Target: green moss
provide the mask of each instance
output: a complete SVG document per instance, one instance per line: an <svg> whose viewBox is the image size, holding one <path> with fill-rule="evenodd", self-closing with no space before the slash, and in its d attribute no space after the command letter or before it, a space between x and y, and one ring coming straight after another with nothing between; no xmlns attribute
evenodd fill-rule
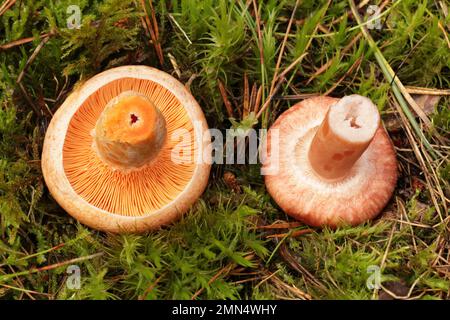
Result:
<svg viewBox="0 0 450 320"><path fill-rule="evenodd" d="M245 1L179 0L153 1L165 63L160 65L153 47L141 24L142 10L133 0L78 1L24 0L16 3L0 17L0 46L32 36L33 41L0 51L0 296L11 299L31 298L23 290L34 290L33 298L92 299L189 299L196 295L200 298L233 299L299 298L296 288L315 298L344 299L376 299L378 291L367 286L373 266L380 267L380 282L401 281L412 288L412 296L427 299L448 298L449 278L440 265L448 253L448 232L438 213L449 220L442 204L436 209L430 189L439 187L448 195L449 156L440 158L436 174L441 180L430 179L430 187L411 188L411 176L426 181L402 129L390 136L406 143L398 150L401 174L395 195L381 219L360 226L320 230L283 241L293 258L304 270L295 269L283 254L279 240L265 238L271 233L289 230L268 231L255 228L256 224L271 224L278 220L290 220L276 205L264 189L264 181L258 165L214 166L207 192L184 218L170 227L144 235L109 235L85 228L68 216L49 195L40 172L40 156L44 134L52 115L74 87L92 75L110 67L127 64L146 64L176 75L179 70L182 83L190 81L190 90L206 113L209 125L223 130L232 127L266 127L297 100L284 100L286 95L329 92L334 97L355 93L368 96L376 103L384 116L393 113L391 85L386 82L364 36L346 51L342 52L359 33L354 21L345 14L350 9L347 1L301 1L280 64L280 73L304 53L305 58L289 72L273 101L258 123L253 116L229 120L218 87L218 79L226 86L233 107L242 109L243 75L247 74L250 84L262 85L262 102L266 101L287 25L296 1L292 0L257 1L261 29L262 57L259 48L259 37L252 2ZM444 89L449 87L450 53L440 23L448 35L449 18L435 2L403 0L382 19L382 29L369 31L404 85ZM442 98L432 119L436 131L448 141L449 123L448 98ZM68 261L82 257L90 257L77 263L81 272L81 288L76 290L66 287ZM80 29L68 29L68 5L78 5L82 13ZM243 192L237 195L222 180L224 170L233 171ZM40 36L51 33L32 61L28 61L42 40ZM52 270L37 272L32 268L53 265ZM272 272L285 286L267 278ZM440 151L448 156L448 150L439 145ZM22 71L20 85L16 82Z"/></svg>

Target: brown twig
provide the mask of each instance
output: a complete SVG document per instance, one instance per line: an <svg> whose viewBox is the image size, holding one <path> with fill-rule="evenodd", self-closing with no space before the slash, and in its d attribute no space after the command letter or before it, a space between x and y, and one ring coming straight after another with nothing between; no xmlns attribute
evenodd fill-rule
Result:
<svg viewBox="0 0 450 320"><path fill-rule="evenodd" d="M277 81L285 77L289 71L290 71L299 63L303 60L303 58L309 53L304 53L301 55L292 62L277 78Z"/></svg>
<svg viewBox="0 0 450 320"><path fill-rule="evenodd" d="M230 102L228 99L227 95L226 90L224 87L224 86L220 80L218 80L218 86L226 109L229 117L232 118L234 117L233 112L233 110Z"/></svg>
<svg viewBox="0 0 450 320"><path fill-rule="evenodd" d="M443 27L441 22L439 20L438 22L438 26L441 30L443 33L447 43L447 45L449 48L450 50L450 41L446 31L444 27Z"/></svg>
<svg viewBox="0 0 450 320"><path fill-rule="evenodd" d="M36 291L23 288L19 288L12 286L4 284L0 284L0 286L4 287L5 288L16 290L23 292L28 295L29 298L33 300L37 300L31 295L33 294L38 295L42 295L47 297L51 297L52 295L50 294Z"/></svg>
<svg viewBox="0 0 450 320"><path fill-rule="evenodd" d="M28 59L24 67L21 71L16 81L16 82L24 95L27 101L36 113L36 114L41 115L43 114L43 111L36 107L32 100L29 96L25 88L22 83L22 80L25 74L29 67L33 62L36 58L38 54L43 47L48 41L50 37L44 37L39 44L35 49L32 54Z"/></svg>
<svg viewBox="0 0 450 320"><path fill-rule="evenodd" d="M259 110L260 105L262 96L262 92L263 88L262 86L259 86L256 97L254 105L254 110L255 114L257 114Z"/></svg>
<svg viewBox="0 0 450 320"><path fill-rule="evenodd" d="M248 78L246 73L244 73L244 85L243 104L243 110L242 115L243 113L243 118L247 117L249 113L250 108L249 87Z"/></svg>
<svg viewBox="0 0 450 320"><path fill-rule="evenodd" d="M0 16L4 14L16 1L17 0L6 0L0 7Z"/></svg>
<svg viewBox="0 0 450 320"><path fill-rule="evenodd" d="M17 262L32 258L36 256L40 255L54 251L58 250L66 245L66 243L61 243L59 244L46 250L36 253L20 258L16 259L15 262ZM2 267L6 265L6 263L2 263L4 264L0 264L0 267Z"/></svg>
<svg viewBox="0 0 450 320"><path fill-rule="evenodd" d="M234 267L235 265L235 263L231 263L229 264L218 271L208 282L208 286L220 277L220 275L229 273ZM203 287L197 291L191 298L191 300L195 300L204 290L205 288Z"/></svg>
<svg viewBox="0 0 450 320"><path fill-rule="evenodd" d="M255 0L252 1L252 2L255 14L256 24L257 28L258 40L258 46L260 57L260 63L262 67L264 64L264 58L262 42L262 35L260 25L261 24L259 14L258 8Z"/></svg>
<svg viewBox="0 0 450 320"><path fill-rule="evenodd" d="M282 82L286 79L283 77L277 84L274 89L272 93L269 94L269 96L262 107L257 114L257 116L255 117L259 118L262 114L268 107L272 100L274 96L278 91L281 86Z"/></svg>
<svg viewBox="0 0 450 320"><path fill-rule="evenodd" d="M278 82L273 90L269 93L269 97L268 98L261 109L257 115L258 119L261 115L269 105L271 101L274 97L281 85L284 80L285 82L285 75L296 65L303 59L306 54L306 52L305 52L293 62L283 73L276 77ZM312 41L312 37L311 37L308 42L306 46L305 51L308 48ZM327 6L329 6L331 2L331 0L327 1ZM288 38L288 32L286 32L284 38ZM318 25L317 24L314 31L315 33L318 27ZM293 15L290 17L293 18ZM274 78L275 80L275 76L274 74Z"/></svg>
<svg viewBox="0 0 450 320"><path fill-rule="evenodd" d="M276 276L276 272L273 273L267 270L263 271L266 276L262 281L258 283L255 287L257 287L264 283L264 282L269 281L274 284L277 289L280 289L288 293L297 299L309 300L313 300L312 299L311 295L310 295L305 292L294 286L292 286L286 283ZM279 297L282 298L286 298L284 297Z"/></svg>
<svg viewBox="0 0 450 320"><path fill-rule="evenodd" d="M144 292L139 298L139 300L145 300L150 292L153 290L166 273L164 273L156 279Z"/></svg>
<svg viewBox="0 0 450 320"><path fill-rule="evenodd" d="M256 107L256 103L257 91L257 87L256 83L253 83L252 89L250 95L250 107L249 105L250 111L254 111Z"/></svg>
<svg viewBox="0 0 450 320"><path fill-rule="evenodd" d="M287 42L288 36L290 32L294 17L300 0L297 0L292 11L291 15L281 46L276 65L273 77L271 84L270 91L268 92L272 93L275 87L275 84L278 79L278 74L285 48Z"/></svg>
<svg viewBox="0 0 450 320"><path fill-rule="evenodd" d="M316 93L305 93L303 94L296 94L292 95L276 96L273 98L276 100L301 100L309 98L318 96L320 94Z"/></svg>
<svg viewBox="0 0 450 320"><path fill-rule="evenodd" d="M22 83L20 82L18 85L24 96L27 102L31 107L37 115L43 115L42 110L39 109L34 103L30 97L28 93Z"/></svg>
<svg viewBox="0 0 450 320"><path fill-rule="evenodd" d="M82 257L76 258L46 266L38 268L33 268L29 270L0 276L0 282L8 280L17 277L50 270L58 268L62 266L72 264L83 261L95 258L100 256L103 255L103 251L98 253Z"/></svg>
<svg viewBox="0 0 450 320"><path fill-rule="evenodd" d="M421 87L409 86L405 86L406 91L411 94L429 95L446 96L450 96L450 89L438 89Z"/></svg>
<svg viewBox="0 0 450 320"><path fill-rule="evenodd" d="M44 37L39 44L35 49L32 54L28 59L24 67L20 73L17 79L16 83L19 84L22 80L27 70L32 63L35 59L40 51L47 42L48 42L49 38L50 37Z"/></svg>
<svg viewBox="0 0 450 320"><path fill-rule="evenodd" d="M358 58L356 62L350 66L350 67L347 71L338 81L334 83L332 87L324 93L324 95L328 95L334 91L346 77L352 73L353 71L359 67L363 59L361 56L360 58Z"/></svg>
<svg viewBox="0 0 450 320"><path fill-rule="evenodd" d="M323 65L310 77L306 83L308 86L311 82L313 80L318 76L324 72L330 67L333 62L334 58L333 58L329 60ZM361 37L363 33L359 33L357 36L352 39L352 41L339 53L342 55L346 54L356 43Z"/></svg>
<svg viewBox="0 0 450 320"><path fill-rule="evenodd" d="M297 230L290 233L274 234L266 236L266 238L281 238L288 237L292 238L300 236L306 234L314 232L314 230L312 229L305 229L301 230Z"/></svg>
<svg viewBox="0 0 450 320"><path fill-rule="evenodd" d="M160 64L163 65L164 63L164 58L161 46L159 40L159 31L157 22L154 8L153 7L152 0L148 1L150 12L151 17L151 21L148 13L146 4L144 0L140 0L140 2L145 14L145 18L143 22L144 27L149 34L151 38L151 42L155 48L156 53L158 57Z"/></svg>
<svg viewBox="0 0 450 320"><path fill-rule="evenodd" d="M302 223L300 222L280 222L278 223L274 223L270 225L265 225L256 227L256 229L288 229L298 227L302 225Z"/></svg>
<svg viewBox="0 0 450 320"><path fill-rule="evenodd" d="M181 71L175 58L171 53L168 53L169 60L171 63L178 78L181 78Z"/></svg>
<svg viewBox="0 0 450 320"><path fill-rule="evenodd" d="M285 48L290 31L298 5L300 1L297 0L293 9L291 15L281 46L276 65L274 73L269 91L269 96L265 102L263 106L258 112L256 116L258 118L263 114L270 104L273 97L280 87L282 82L284 81L284 75L277 76L278 74ZM294 61L295 64L290 64L292 66L298 63L303 57L303 55ZM260 36L259 22L259 18L257 15L258 36ZM260 55L262 55L262 40L260 40L261 46L260 51ZM253 0L255 9L256 13L256 5L255 0ZM286 74L287 72L283 73Z"/></svg>
<svg viewBox="0 0 450 320"><path fill-rule="evenodd" d="M212 284L215 281L222 275L226 275L230 273L236 266L236 263L233 262L228 264L224 267L219 270L208 282L208 286ZM202 287L191 297L191 300L195 300L205 289L206 288ZM249 261L253 259L255 255L254 254L250 254L244 257L244 258Z"/></svg>
<svg viewBox="0 0 450 320"><path fill-rule="evenodd" d="M318 287L326 291L326 287L318 280L304 267L303 267L291 253L288 249L284 242L280 247L280 254L283 258L289 265L289 266L300 274L304 276L308 279Z"/></svg>
<svg viewBox="0 0 450 320"><path fill-rule="evenodd" d="M17 46L32 42L32 41L36 39L36 37L29 37L25 38L17 40L1 45L0 46L0 51L7 50ZM54 33L46 33L39 36L41 37L39 38L43 39L48 37L52 35Z"/></svg>

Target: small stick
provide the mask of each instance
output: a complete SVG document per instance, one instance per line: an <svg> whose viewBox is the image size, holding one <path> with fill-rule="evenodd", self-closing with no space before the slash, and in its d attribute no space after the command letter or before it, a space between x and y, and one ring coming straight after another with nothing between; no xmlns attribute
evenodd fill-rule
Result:
<svg viewBox="0 0 450 320"><path fill-rule="evenodd" d="M16 262L29 259L43 254L48 253L52 251L58 250L66 245L66 243L61 243L51 248L26 256L15 260ZM2 267L7 264L5 262L4 264L0 264L0 267Z"/></svg>
<svg viewBox="0 0 450 320"><path fill-rule="evenodd" d="M19 87L21 90L25 98L28 103L32 108L37 115L42 115L42 110L39 110L36 106L31 99L22 83L18 83Z"/></svg>
<svg viewBox="0 0 450 320"><path fill-rule="evenodd" d="M48 42L49 38L50 37L46 37L41 40L40 44L36 47L32 54L28 59L24 67L20 73L16 82L19 86L25 97L27 101L36 113L37 115L42 114L42 110L39 111L39 110L35 105L32 100L29 96L25 88L21 82L25 74L29 67L33 62L44 45Z"/></svg>
<svg viewBox="0 0 450 320"><path fill-rule="evenodd" d="M221 81L219 79L218 81L218 86L225 106L229 117L232 118L233 116L233 112L231 104L228 99L226 91Z"/></svg>
<svg viewBox="0 0 450 320"><path fill-rule="evenodd" d="M265 279L269 280L277 286L277 287L285 289L294 294L302 299L307 300L312 300L312 297L308 294L294 286L291 286L287 284L276 276L277 272L271 273L269 272L271 271L265 271L270 275ZM265 280L261 281L264 282L264 281Z"/></svg>
<svg viewBox="0 0 450 320"><path fill-rule="evenodd" d="M302 223L298 222L282 222L280 223L274 223L270 225L265 225L256 227L256 229L288 229L298 227L302 225Z"/></svg>
<svg viewBox="0 0 450 320"><path fill-rule="evenodd" d="M263 90L262 86L259 86L259 89L258 89L256 97L254 110L255 114L257 114L260 106L262 94L262 88Z"/></svg>
<svg viewBox="0 0 450 320"><path fill-rule="evenodd" d="M296 271L300 274L304 276L312 282L317 286L322 289L326 289L326 287L317 279L304 267L302 266L289 250L285 244L283 243L280 248L280 254L290 266L290 267Z"/></svg>
<svg viewBox="0 0 450 320"><path fill-rule="evenodd" d="M450 96L450 89L441 89L429 88L421 87L409 86L405 86L406 91L411 94L428 95L446 96Z"/></svg>
<svg viewBox="0 0 450 320"><path fill-rule="evenodd" d="M246 73L244 73L244 86L243 105L243 118L244 118L248 115L249 111L249 103L250 105L249 96L249 89L248 78Z"/></svg>
<svg viewBox="0 0 450 320"><path fill-rule="evenodd" d="M273 80L271 84L270 91L268 92L272 93L274 89L276 80L278 80L278 73L281 62L284 52L285 46L287 42L288 35L289 35L293 20L300 0L297 0L293 9L291 15L285 34L278 57L274 73Z"/></svg>
<svg viewBox="0 0 450 320"><path fill-rule="evenodd" d="M208 281L208 285L209 285L219 278L219 276L225 273L225 274L231 271L235 264L233 263L231 263L221 269ZM194 294L191 298L191 300L195 300L204 290L204 288L202 287L196 292Z"/></svg>
<svg viewBox="0 0 450 320"><path fill-rule="evenodd" d="M293 237L297 237L306 234L314 232L314 230L312 229L302 229L304 230L300 230L294 231L290 233L274 234L266 236L266 238L276 238Z"/></svg>
<svg viewBox="0 0 450 320"><path fill-rule="evenodd" d="M260 62L261 66L264 66L264 57L262 43L262 35L260 27L260 19L257 6L255 0L253 0L253 6L254 8L256 21L258 38L258 45L260 56Z"/></svg>
<svg viewBox="0 0 450 320"><path fill-rule="evenodd" d="M9 49L20 45L32 42L35 38L36 37L28 37L26 38L25 38L17 40L1 45L0 46L0 51ZM50 33L47 33L40 35L41 40L42 39L50 36L52 34Z"/></svg>
<svg viewBox="0 0 450 320"><path fill-rule="evenodd" d="M164 62L164 58L162 50L160 41L158 40L160 39L159 34L159 29L155 13L155 9L154 11L152 0L149 0L149 4L150 6L153 24L153 28L155 33L156 39L156 47L158 56L160 60L161 66Z"/></svg>
<svg viewBox="0 0 450 320"><path fill-rule="evenodd" d="M318 25L318 29L321 31L325 34L329 34L330 32L330 30L323 25L319 23Z"/></svg>
<svg viewBox="0 0 450 320"><path fill-rule="evenodd" d="M261 109L256 116L257 120L268 107L274 95L278 90L281 84L284 80L284 75L278 76L278 73L283 55L288 36L289 35L292 24L296 10L300 1L297 0L293 10L282 42L275 69L274 73L269 92L269 96ZM302 54L292 65L297 63L303 58ZM256 9L256 5L254 1L255 11ZM262 55L262 47L260 50ZM258 25L259 27L259 23L257 20ZM258 26L259 33L260 31Z"/></svg>
<svg viewBox="0 0 450 320"><path fill-rule="evenodd" d="M177 62L174 56L170 53L167 54L172 65L174 69L176 74L177 74L178 78L181 78L181 70L180 70Z"/></svg>
<svg viewBox="0 0 450 320"><path fill-rule="evenodd" d="M261 276L258 276L250 278L239 280L232 283L234 284L240 284L249 282L261 279L263 277Z"/></svg>
<svg viewBox="0 0 450 320"><path fill-rule="evenodd" d="M446 40L447 44L450 50L450 41L448 36L446 32L444 27L443 27L441 22L439 20L438 23L438 27L440 28L443 33Z"/></svg>
<svg viewBox="0 0 450 320"><path fill-rule="evenodd" d="M11 286L4 284L0 284L1 286L6 288L15 290L23 292L27 294L31 299L35 300L35 298L30 294L43 295L49 297L51 297L51 294L40 292L32 290L29 290L24 288L20 288L12 286Z"/></svg>
<svg viewBox="0 0 450 320"><path fill-rule="evenodd" d="M161 65L164 63L164 59L161 47L159 43L158 35L159 35L158 29L156 21L156 17L154 13L152 2L152 0L149 0L149 4L151 12L153 23L150 20L150 19L144 0L140 0L140 2L145 14L145 24L147 29L150 34L152 42L155 48L159 61Z"/></svg>
<svg viewBox="0 0 450 320"><path fill-rule="evenodd" d="M254 111L256 106L255 103L257 91L257 87L255 82L252 87L251 93L250 96L250 111Z"/></svg>
<svg viewBox="0 0 450 320"><path fill-rule="evenodd" d="M220 275L224 274L228 274L230 273L232 269L236 267L236 263L232 262L233 263L230 263L218 271L208 282L208 286L219 278ZM191 297L191 300L195 300L204 290L206 288L202 287ZM244 257L244 258L249 261L250 261L254 258L254 254L250 254Z"/></svg>
<svg viewBox="0 0 450 320"><path fill-rule="evenodd" d="M328 60L328 62L323 65L310 77L306 83L306 85L308 85L312 82L311 81L324 72L329 68L332 63L334 59L333 57L332 59ZM362 33L358 33L358 35L352 39L352 41L341 51L341 55L343 55L348 52L361 37L362 35Z"/></svg>
<svg viewBox="0 0 450 320"><path fill-rule="evenodd" d="M284 78L288 72L294 68L297 64L303 60L303 58L309 53L304 53L301 55L290 64L277 78L276 80L278 81L280 79Z"/></svg>
<svg viewBox="0 0 450 320"><path fill-rule="evenodd" d="M198 74L194 73L189 77L189 78L185 85L185 86L189 91L190 92L191 92L190 88L193 82L198 76Z"/></svg>
<svg viewBox="0 0 450 320"><path fill-rule="evenodd" d="M273 91L269 96L262 107L257 114L256 118L259 118L264 111L265 111L272 100L275 94L276 94L280 87L283 81L279 81ZM284 76L283 79L281 80L284 80Z"/></svg>
<svg viewBox="0 0 450 320"><path fill-rule="evenodd" d="M362 57L361 57L357 59L357 60L339 80L328 90L324 93L325 96L328 95L333 92L346 77L352 73L355 69L359 67L362 61Z"/></svg>
<svg viewBox="0 0 450 320"><path fill-rule="evenodd" d="M320 94L314 93L305 93L304 94L300 94L281 96L277 96L273 98L276 100L301 100L309 98L318 96Z"/></svg>
<svg viewBox="0 0 450 320"><path fill-rule="evenodd" d="M4 14L16 1L17 0L6 0L0 7L0 16Z"/></svg>
<svg viewBox="0 0 450 320"><path fill-rule="evenodd" d="M184 37L185 37L189 44L192 44L192 42L186 33L179 24L174 17L170 14L168 15L171 20L182 33Z"/></svg>
<svg viewBox="0 0 450 320"><path fill-rule="evenodd" d="M86 260L92 259L103 255L103 251L98 253L82 257L72 259L62 262L53 264L38 268L33 268L29 270L0 276L0 282L8 280L12 278L27 275L44 271L52 270L65 265L72 264Z"/></svg>
<svg viewBox="0 0 450 320"><path fill-rule="evenodd" d="M166 273L164 273L154 281L145 291L141 297L139 297L139 300L145 300L150 292L155 288L158 283Z"/></svg>
<svg viewBox="0 0 450 320"><path fill-rule="evenodd" d="M42 39L40 43L35 49L32 54L28 59L25 65L25 66L20 73L16 82L18 84L21 82L24 75L27 70L31 64L35 59L40 51L47 42L48 42L49 38L50 37L46 37Z"/></svg>

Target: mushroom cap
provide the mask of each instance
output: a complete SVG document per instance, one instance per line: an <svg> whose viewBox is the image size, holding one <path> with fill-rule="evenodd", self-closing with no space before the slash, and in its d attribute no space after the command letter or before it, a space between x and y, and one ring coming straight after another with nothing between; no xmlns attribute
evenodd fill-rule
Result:
<svg viewBox="0 0 450 320"><path fill-rule="evenodd" d="M380 125L367 149L355 163L346 177L336 181L327 180L317 175L310 165L308 158L308 151L315 133L325 117L330 107L340 99L323 96L319 96L301 101L283 113L270 128L267 138L267 161L263 163L263 168L271 168L265 178L266 189L283 211L294 218L312 226L326 226L334 227L344 224L356 225L377 216L390 199L397 181L397 162L393 146L384 128ZM278 130L278 152L270 151L275 138L274 130Z"/></svg>
<svg viewBox="0 0 450 320"><path fill-rule="evenodd" d="M168 74L148 66L124 66L105 71L88 80L71 93L55 114L47 130L44 142L42 157L42 168L45 181L53 197L67 212L82 223L96 229L111 232L141 232L157 228L179 218L202 194L208 182L211 163L211 141L206 120L200 107L188 90L178 81ZM122 93L129 91L133 91L148 97L164 116L166 122L167 136L164 144L156 157L139 170L121 171L110 167L101 160L93 147L93 132L98 119L108 102ZM192 156L177 157L176 152L180 151Z"/></svg>

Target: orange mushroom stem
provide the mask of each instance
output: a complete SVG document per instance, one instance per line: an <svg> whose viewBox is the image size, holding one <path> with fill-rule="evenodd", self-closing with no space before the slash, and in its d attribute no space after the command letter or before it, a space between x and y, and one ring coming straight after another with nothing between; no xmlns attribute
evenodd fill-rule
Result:
<svg viewBox="0 0 450 320"><path fill-rule="evenodd" d="M357 95L351 95L340 99L333 107L329 109L325 117L313 139L309 150L308 157L311 165L315 172L323 178L330 180L338 180L346 177L355 163L368 147L375 135L380 123L380 117L376 106L368 98Z"/></svg>
<svg viewBox="0 0 450 320"><path fill-rule="evenodd" d="M149 163L157 156L163 145L167 134L165 119L161 113L147 97L141 94L131 91L126 91L111 100L107 105L97 121L93 134L94 138L93 147L96 151L100 159L112 168L125 171L139 168Z"/></svg>

